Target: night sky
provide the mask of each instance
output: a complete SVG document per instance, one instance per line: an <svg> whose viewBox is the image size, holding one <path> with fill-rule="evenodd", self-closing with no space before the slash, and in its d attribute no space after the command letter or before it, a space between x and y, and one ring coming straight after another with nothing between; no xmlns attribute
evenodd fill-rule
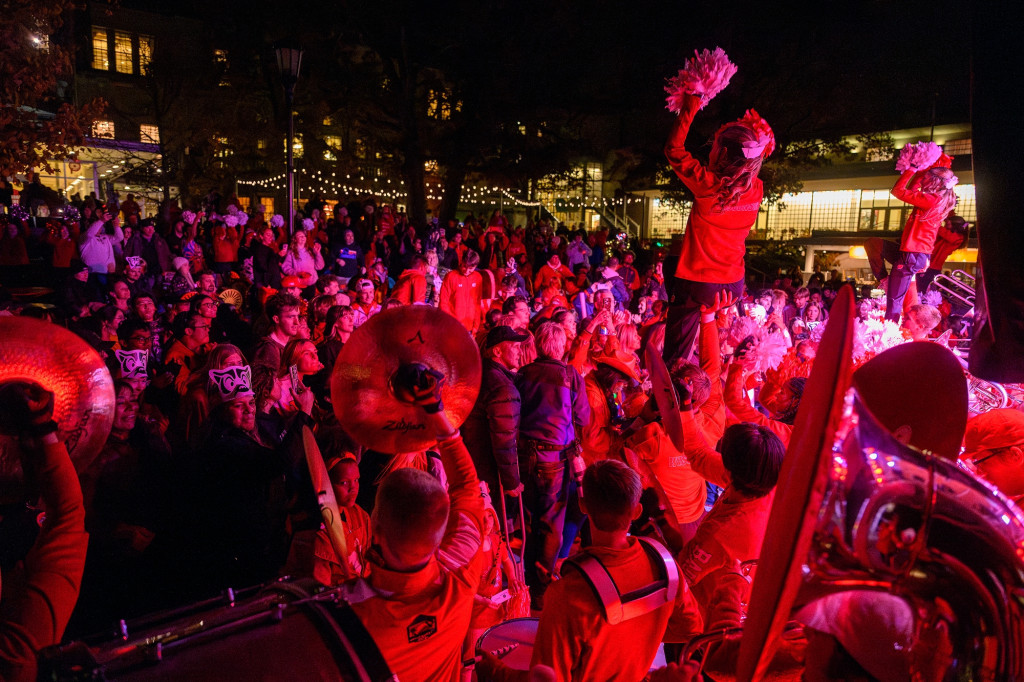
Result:
<svg viewBox="0 0 1024 682"><path fill-rule="evenodd" d="M244 40L268 42L291 34L306 42L370 33L379 36L405 28L424 62L475 64L520 89L516 96L542 105L572 100L587 109L604 108L668 125L670 117L664 111L662 85L696 49L723 47L740 70L717 104L725 115L737 115L754 105L786 139L930 125L939 124L969 120L970 46L969 10L962 1L876 0L864 2L671 2L606 0L586 3L527 0L488 2L453 0L430 2L385 0L328 2L297 0L289 3L231 0L214 3L184 0L175 4L175 11L205 20L221 32ZM123 6L168 12L168 3L151 0L125 0ZM318 66L307 61L311 78Z"/></svg>

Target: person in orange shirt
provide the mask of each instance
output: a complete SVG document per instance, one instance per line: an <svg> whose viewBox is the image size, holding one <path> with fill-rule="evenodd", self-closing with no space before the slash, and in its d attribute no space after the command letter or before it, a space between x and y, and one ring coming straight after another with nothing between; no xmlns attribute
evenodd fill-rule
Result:
<svg viewBox="0 0 1024 682"><path fill-rule="evenodd" d="M630 523L641 515L641 483L638 475L624 463L614 460L604 460L589 466L583 476L581 504L589 514L593 544L565 562L562 578L551 585L540 619L530 667L551 666L558 681L621 680L644 680L662 641L684 642L701 633L703 624L693 597L680 577L678 565L658 542L629 536ZM626 607L617 613L602 602L587 576L590 567L606 572ZM483 654L477 667L493 679L504 681L527 681L529 673L509 670L493 655ZM642 607L628 597L658 585L661 579L665 592L651 594Z"/></svg>
<svg viewBox="0 0 1024 682"><path fill-rule="evenodd" d="M735 353L736 360L730 367L727 374L724 396L726 406L732 414L735 421L748 422L760 425L770 430L781 439L784 445L788 445L806 381L805 377L794 377L785 382L772 395L772 399L766 407L771 411L772 417L767 417L751 405L746 396L744 389L747 376L752 372L753 367L750 350L741 346Z"/></svg>
<svg viewBox="0 0 1024 682"><path fill-rule="evenodd" d="M46 513L35 541L24 560L24 568L18 580L4 586L5 605L9 607L0 618L0 679L14 681L36 680L38 651L46 646L59 644L79 595L88 542L82 493L77 474L65 446L57 437L57 425L53 420L54 395L37 384L12 380L0 387L0 432L17 439L18 445L4 456L16 457L20 449L27 479L33 481L45 505ZM5 498L11 491L4 486ZM3 499L5 505L16 501Z"/></svg>
<svg viewBox="0 0 1024 682"><path fill-rule="evenodd" d="M689 396L680 395L685 438L685 455L707 472L709 481L725 489L708 515L701 523L694 537L684 548L678 557L685 576L705 616L715 607L716 600L720 599L719 582L723 568L727 572L759 557L776 485L785 452L785 444L767 428L749 423L735 424L727 428L723 437L720 454L710 447L696 428Z"/></svg>
<svg viewBox="0 0 1024 682"><path fill-rule="evenodd" d="M371 546L371 528L370 517L356 502L359 490L360 473L357 460L353 454L347 452L327 460L326 466L341 516L342 526L349 554L343 562L337 555L323 524L317 534L314 545L314 562L313 577L324 585L332 586L353 578L367 575L369 570L365 557Z"/></svg>
<svg viewBox="0 0 1024 682"><path fill-rule="evenodd" d="M562 281L573 279L573 273L569 268L562 264L559 254L552 254L545 264L538 271L534 279L534 291L539 292L545 288L552 280L557 280L559 287Z"/></svg>
<svg viewBox="0 0 1024 682"><path fill-rule="evenodd" d="M410 267L401 273L395 286L390 296L400 301L405 305L410 305L418 303L424 303L426 299L427 283L426 277L427 267L427 262L425 257L418 255L412 257Z"/></svg>
<svg viewBox="0 0 1024 682"><path fill-rule="evenodd" d="M348 602L375 641L395 679L458 682L462 671L462 651L482 573L482 547L484 528L484 506L474 465L459 433L439 406L439 384L434 394L425 399L433 405L418 402L427 412L427 426L435 434L448 483L448 493L434 476L416 468L401 468L388 473L379 486L370 524L375 546L367 555L370 575L342 585L339 596ZM413 380L415 386L425 382Z"/></svg>
<svg viewBox="0 0 1024 682"><path fill-rule="evenodd" d="M479 254L468 250L463 257L459 269L451 271L444 279L439 297L440 310L454 316L473 334L477 332L481 323L482 280L480 274L476 270L479 263Z"/></svg>

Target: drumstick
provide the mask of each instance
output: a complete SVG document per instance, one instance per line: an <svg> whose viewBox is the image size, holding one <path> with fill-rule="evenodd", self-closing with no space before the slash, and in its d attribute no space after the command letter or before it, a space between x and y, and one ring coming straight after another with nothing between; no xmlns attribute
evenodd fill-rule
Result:
<svg viewBox="0 0 1024 682"><path fill-rule="evenodd" d="M507 655L520 646L519 642L514 642L500 648L489 652L488 653L500 659ZM482 657L480 656L475 656L475 657L467 659L463 661L463 667L469 667L479 663Z"/></svg>
<svg viewBox="0 0 1024 682"><path fill-rule="evenodd" d="M319 508L332 546L348 578L355 575L348 562L347 542L341 520L341 516L327 469L314 436L308 426L304 426L302 435L305 454Z"/></svg>

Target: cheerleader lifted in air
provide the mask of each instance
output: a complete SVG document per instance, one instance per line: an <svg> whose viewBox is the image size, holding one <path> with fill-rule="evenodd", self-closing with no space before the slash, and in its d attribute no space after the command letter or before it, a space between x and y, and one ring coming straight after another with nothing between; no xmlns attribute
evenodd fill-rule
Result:
<svg viewBox="0 0 1024 682"><path fill-rule="evenodd" d="M763 185L758 176L763 162L775 148L774 134L768 124L752 108L737 121L725 124L714 134L708 166L702 165L686 148L685 141L694 117L727 84L737 69L720 48L696 54L666 87L668 108L679 116L666 145L665 153L674 171L694 197L675 274L676 278L667 323L664 356L668 362L678 357L688 358L697 334L701 306L712 307L716 293L724 291L737 298L743 294L745 239L756 221L763 194Z"/></svg>

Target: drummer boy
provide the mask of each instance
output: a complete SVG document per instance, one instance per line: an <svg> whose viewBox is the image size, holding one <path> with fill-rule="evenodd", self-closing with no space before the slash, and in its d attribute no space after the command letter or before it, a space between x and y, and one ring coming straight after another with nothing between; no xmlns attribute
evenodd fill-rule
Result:
<svg viewBox="0 0 1024 682"><path fill-rule="evenodd" d="M356 502L359 491L360 474L357 460L354 454L346 452L341 455L330 457L326 465L341 516L342 526L349 554L344 560L339 558L332 545L327 529L322 524L315 540L313 577L324 585L333 586L350 579L367 575L368 569L366 554L372 544L370 517Z"/></svg>

